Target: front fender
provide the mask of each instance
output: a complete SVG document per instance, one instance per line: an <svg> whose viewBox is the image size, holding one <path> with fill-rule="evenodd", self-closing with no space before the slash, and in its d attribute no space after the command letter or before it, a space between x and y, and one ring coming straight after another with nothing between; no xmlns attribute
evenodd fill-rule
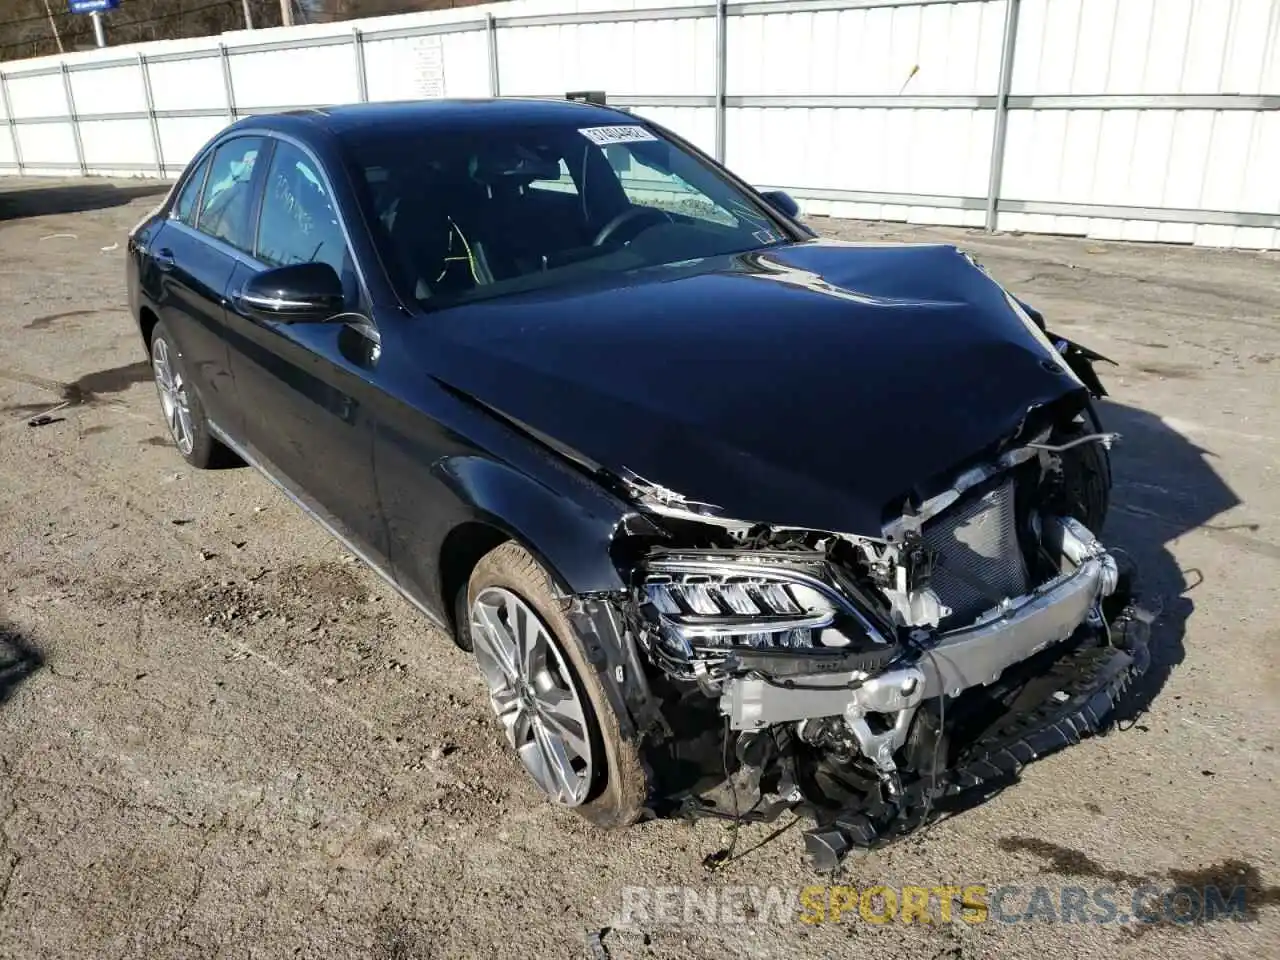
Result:
<svg viewBox="0 0 1280 960"><path fill-rule="evenodd" d="M504 463L478 455L452 457L436 463L432 469L477 519L509 534L537 556L562 591L568 594L608 593L624 589L624 585L610 557L610 545L615 532L628 511L625 505L585 478L577 478L572 496L553 489Z"/></svg>
<svg viewBox="0 0 1280 960"><path fill-rule="evenodd" d="M1018 303L1027 314L1047 336L1062 355L1067 364L1089 391L1092 396L1098 398L1107 397L1108 393L1094 369L1093 364L1099 361L1117 365L1115 361L1097 352L1047 330L1043 314L1035 308L1016 297Z"/></svg>
<svg viewBox="0 0 1280 960"><path fill-rule="evenodd" d="M1094 369L1093 362L1100 361L1116 365L1116 361L1051 332L1046 332L1071 369L1095 398L1107 397L1108 393Z"/></svg>

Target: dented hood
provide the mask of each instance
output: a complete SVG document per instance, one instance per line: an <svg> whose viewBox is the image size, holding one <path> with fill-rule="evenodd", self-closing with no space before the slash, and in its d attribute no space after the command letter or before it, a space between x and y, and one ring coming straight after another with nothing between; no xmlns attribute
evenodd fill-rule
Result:
<svg viewBox="0 0 1280 960"><path fill-rule="evenodd" d="M889 506L912 492L927 495L956 468L1011 435L1030 409L1082 389L1037 329L1015 312L1002 289L954 247L927 245L857 245L816 241L640 272L612 285L514 295L445 310L433 317L421 358L437 379L588 462L618 474L628 471L740 519L878 536Z"/></svg>

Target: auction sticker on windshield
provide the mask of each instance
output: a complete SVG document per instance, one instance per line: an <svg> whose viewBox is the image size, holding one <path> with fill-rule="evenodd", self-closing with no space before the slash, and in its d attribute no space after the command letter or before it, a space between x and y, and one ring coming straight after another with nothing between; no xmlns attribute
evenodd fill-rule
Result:
<svg viewBox="0 0 1280 960"><path fill-rule="evenodd" d="M656 141L658 138L645 128L638 125L620 125L588 128L582 128L578 131L588 139L599 146L624 143L650 141Z"/></svg>

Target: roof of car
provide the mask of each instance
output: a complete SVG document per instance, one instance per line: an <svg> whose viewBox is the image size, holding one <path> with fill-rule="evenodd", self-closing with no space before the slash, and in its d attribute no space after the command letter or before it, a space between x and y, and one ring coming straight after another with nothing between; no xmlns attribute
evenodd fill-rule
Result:
<svg viewBox="0 0 1280 960"><path fill-rule="evenodd" d="M616 109L568 100L503 98L499 99L440 99L352 104L295 111L279 115L311 120L340 136L354 132L367 133L382 133L433 128L444 130L469 129L520 124L557 123L616 124L623 115ZM259 115L254 119L259 122L268 119Z"/></svg>

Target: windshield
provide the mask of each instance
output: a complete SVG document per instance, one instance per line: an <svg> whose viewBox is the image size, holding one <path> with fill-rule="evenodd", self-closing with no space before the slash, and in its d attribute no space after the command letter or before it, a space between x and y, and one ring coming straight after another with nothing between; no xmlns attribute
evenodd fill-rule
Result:
<svg viewBox="0 0 1280 960"><path fill-rule="evenodd" d="M440 133L420 131L352 140L345 146L382 257L404 297L434 306L592 280L651 267L762 248L791 240L778 220L698 158L638 122L608 126L545 125Z"/></svg>

